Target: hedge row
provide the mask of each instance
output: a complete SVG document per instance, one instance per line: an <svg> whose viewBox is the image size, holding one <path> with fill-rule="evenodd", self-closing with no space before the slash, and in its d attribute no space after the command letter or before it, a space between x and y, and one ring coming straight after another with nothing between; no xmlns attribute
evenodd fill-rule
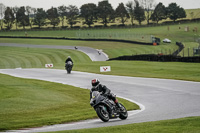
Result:
<svg viewBox="0 0 200 133"><path fill-rule="evenodd" d="M67 26L53 27L52 26L48 27L40 27L42 28L37 27L33 27L30 29L31 28L23 29L13 29L9 30L5 29L0 29L0 32L17 31L43 31L60 30L69 30L86 29L104 29L121 28L134 28L151 27L162 26L167 25L171 25L187 23L195 22L198 23L200 22L200 18L196 18L192 19L185 19L174 21L176 22L170 21L166 21L158 24L153 22L149 23L150 24L141 25L133 24L135 25L127 24L129 25L121 24L111 24L111 25L106 27L103 25L92 25L91 27L85 26L75 26L71 27Z"/></svg>
<svg viewBox="0 0 200 133"><path fill-rule="evenodd" d="M153 61L168 62L195 62L200 63L200 56L190 57L185 57L170 55L164 55L148 54L144 54L142 55L125 56L121 56L116 58L112 58L108 60L133 60L148 61Z"/></svg>

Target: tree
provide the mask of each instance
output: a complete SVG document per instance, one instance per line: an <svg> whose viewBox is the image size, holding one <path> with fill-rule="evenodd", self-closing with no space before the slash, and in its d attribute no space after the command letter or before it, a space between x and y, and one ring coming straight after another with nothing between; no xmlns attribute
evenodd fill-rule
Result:
<svg viewBox="0 0 200 133"><path fill-rule="evenodd" d="M46 20L47 16L45 10L44 12L43 8L38 8L35 15L34 24L39 26L40 29L42 25L43 27L46 23Z"/></svg>
<svg viewBox="0 0 200 133"><path fill-rule="evenodd" d="M0 21L1 31L3 28L3 23L4 25L3 20L4 16L6 7L5 6L4 4L0 3Z"/></svg>
<svg viewBox="0 0 200 133"><path fill-rule="evenodd" d="M175 3L170 3L168 7L167 8L167 14L169 18L175 22L177 19L181 18L185 18L186 17L186 13L184 9L179 6Z"/></svg>
<svg viewBox="0 0 200 133"><path fill-rule="evenodd" d="M161 3L160 3L155 7L154 12L151 16L152 21L156 21L158 25L158 23L159 21L163 19L166 19L166 16L167 14L165 6Z"/></svg>
<svg viewBox="0 0 200 133"><path fill-rule="evenodd" d="M16 6L12 8L13 12L15 16L15 21L16 31L18 27L18 25L17 19L16 15L19 9L20 8Z"/></svg>
<svg viewBox="0 0 200 133"><path fill-rule="evenodd" d="M22 26L23 26L23 30L24 29L26 28L24 27L29 25L29 19L28 15L25 14L25 7L23 6L22 8L21 6L17 12L16 17L17 22Z"/></svg>
<svg viewBox="0 0 200 133"><path fill-rule="evenodd" d="M110 3L108 3L108 0L105 0L100 2L99 1L97 9L98 11L98 15L97 13L98 17L99 18L101 19L103 24L104 24L105 27L107 27L107 24L114 20L115 16L114 15L114 11Z"/></svg>
<svg viewBox="0 0 200 133"><path fill-rule="evenodd" d="M85 20L84 24L87 24L90 28L93 23L94 25L94 22L97 18L97 6L95 4L91 3L88 4L86 4L82 5L80 9L82 10L80 10L81 16L81 18L82 16Z"/></svg>
<svg viewBox="0 0 200 133"><path fill-rule="evenodd" d="M143 7L138 4L140 3L136 0L135 1L134 13L134 17L139 23L141 26L141 22L145 20L145 15Z"/></svg>
<svg viewBox="0 0 200 133"><path fill-rule="evenodd" d="M183 8L179 8L179 18L186 18L186 13L184 9Z"/></svg>
<svg viewBox="0 0 200 133"><path fill-rule="evenodd" d="M53 27L54 29L56 25L57 26L60 22L59 15L57 9L58 8L53 8L52 6L52 8L47 10L47 18L51 21L50 24L54 26Z"/></svg>
<svg viewBox="0 0 200 133"><path fill-rule="evenodd" d="M68 21L68 25L69 23L72 29L73 25L77 23L77 19L79 14L79 11L77 7L72 5L69 5L67 8L67 13L66 17L68 18L66 18Z"/></svg>
<svg viewBox="0 0 200 133"><path fill-rule="evenodd" d="M14 14L11 8L9 7L7 7L5 11L4 22L4 23L8 25L6 26L9 31L11 29L13 24L15 20Z"/></svg>
<svg viewBox="0 0 200 133"><path fill-rule="evenodd" d="M34 14L36 13L36 9L29 6L26 6L26 14L28 15L29 19L29 24L31 29L32 29L32 25L34 21Z"/></svg>
<svg viewBox="0 0 200 133"><path fill-rule="evenodd" d="M61 18L62 23L62 27L64 27L64 23L65 17L67 13L67 7L63 5L61 6L59 6L58 9L58 13Z"/></svg>
<svg viewBox="0 0 200 133"><path fill-rule="evenodd" d="M155 7L154 4L155 6L154 1L155 0L140 0L141 2L142 7L143 5L145 12L146 10L146 16L147 24L149 24L149 22L151 15L153 11L153 7Z"/></svg>
<svg viewBox="0 0 200 133"><path fill-rule="evenodd" d="M126 19L130 18L128 13L126 9L125 8L123 3L120 3L118 7L116 9L115 13L116 17L120 17L121 19L122 24L124 25L124 23L128 20Z"/></svg>
<svg viewBox="0 0 200 133"><path fill-rule="evenodd" d="M134 22L134 5L133 1L130 1L126 4L128 12L131 19L131 24L134 25L133 20Z"/></svg>

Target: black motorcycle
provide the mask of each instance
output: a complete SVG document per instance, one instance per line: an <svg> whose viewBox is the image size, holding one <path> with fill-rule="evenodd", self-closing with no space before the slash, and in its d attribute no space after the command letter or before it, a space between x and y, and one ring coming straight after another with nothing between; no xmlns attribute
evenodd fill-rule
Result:
<svg viewBox="0 0 200 133"><path fill-rule="evenodd" d="M114 101L102 95L97 91L93 91L92 93L92 97L90 101L90 105L94 108L98 116L101 120L105 122L109 121L109 119L118 118L118 117L123 120L127 118L128 117L128 113L125 107L120 103L119 103L121 106L121 108L118 108Z"/></svg>
<svg viewBox="0 0 200 133"><path fill-rule="evenodd" d="M71 61L67 61L69 62L65 63L65 68L68 74L70 74L73 66L73 63Z"/></svg>

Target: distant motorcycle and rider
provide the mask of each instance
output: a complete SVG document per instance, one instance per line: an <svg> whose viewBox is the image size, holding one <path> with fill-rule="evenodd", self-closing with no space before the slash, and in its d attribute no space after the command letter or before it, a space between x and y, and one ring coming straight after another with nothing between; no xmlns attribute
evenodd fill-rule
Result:
<svg viewBox="0 0 200 133"><path fill-rule="evenodd" d="M70 74L72 70L73 64L73 62L70 56L69 55L65 62L65 68L68 74Z"/></svg>

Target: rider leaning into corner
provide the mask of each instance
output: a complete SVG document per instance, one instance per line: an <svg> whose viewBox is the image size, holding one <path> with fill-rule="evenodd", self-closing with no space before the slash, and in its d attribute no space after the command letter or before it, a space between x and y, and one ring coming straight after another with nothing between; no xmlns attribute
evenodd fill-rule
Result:
<svg viewBox="0 0 200 133"><path fill-rule="evenodd" d="M120 103L119 105L117 98L116 100L116 96L112 93L111 94L111 90L109 89L104 85L100 84L100 81L98 79L94 79L91 81L92 87L90 91L90 100L92 97L92 93L93 91L97 91L103 93L100 95L103 95L114 101L117 106L117 107L121 109Z"/></svg>

